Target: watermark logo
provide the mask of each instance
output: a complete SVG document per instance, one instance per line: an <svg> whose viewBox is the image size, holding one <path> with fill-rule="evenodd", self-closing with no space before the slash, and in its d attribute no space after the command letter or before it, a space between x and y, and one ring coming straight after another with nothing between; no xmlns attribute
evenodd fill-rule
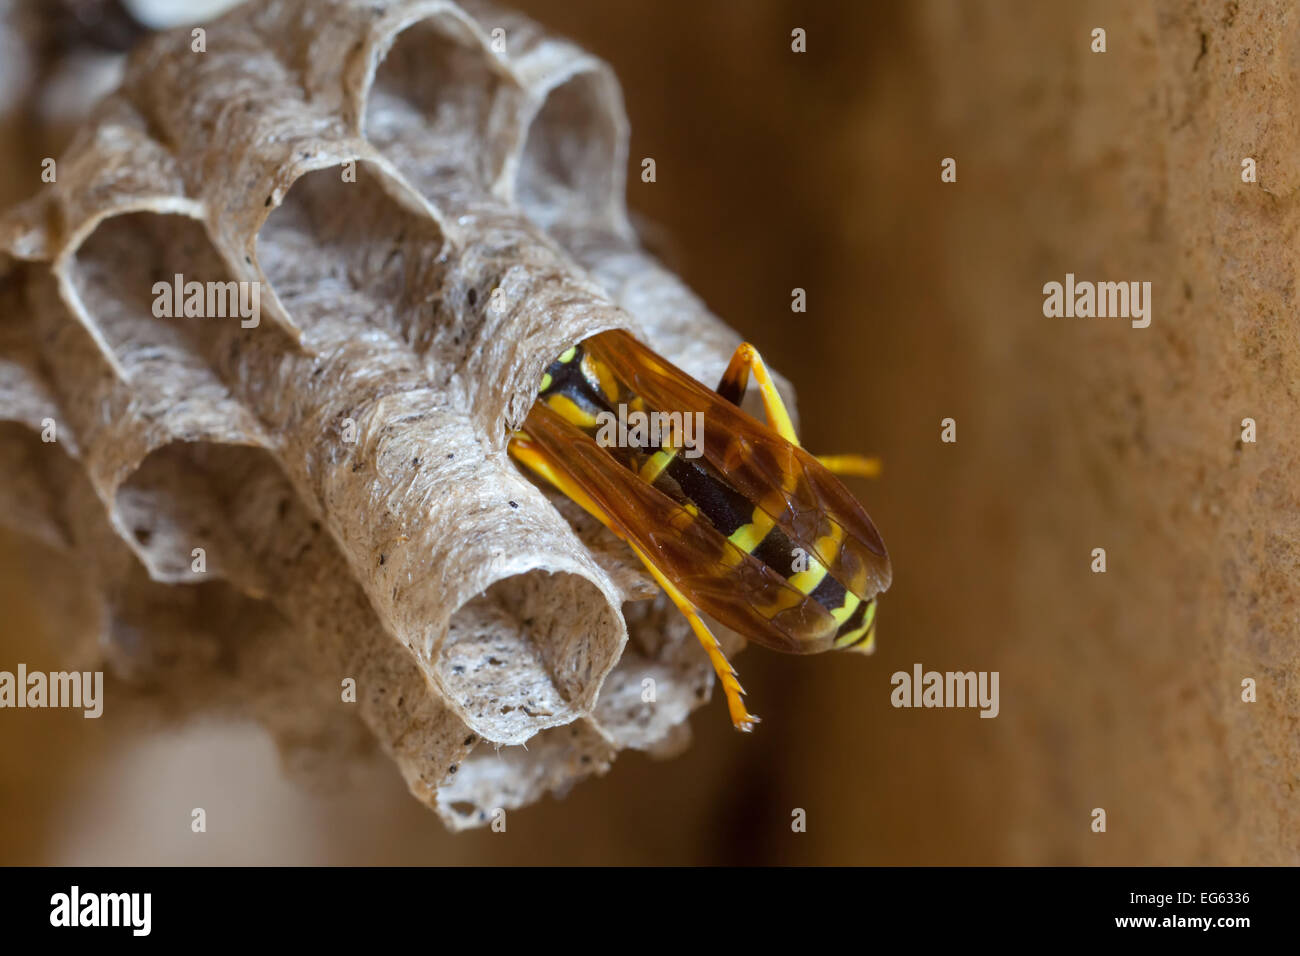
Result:
<svg viewBox="0 0 1300 956"><path fill-rule="evenodd" d="M1147 328L1151 321L1151 281L1109 282L1076 281L1073 273L1067 273L1064 284L1052 280L1043 286L1044 301L1043 312L1045 317L1130 318L1132 328Z"/></svg>
<svg viewBox="0 0 1300 956"><path fill-rule="evenodd" d="M180 318L184 317L213 318L239 317L242 328L254 328L260 324L260 282L234 281L186 281L182 274L175 274L173 282L161 281L154 283L151 293L155 296L152 308L153 315L158 318Z"/></svg>
<svg viewBox="0 0 1300 956"><path fill-rule="evenodd" d="M704 412L649 412L629 409L621 402L616 411L601 411L596 416L597 432L595 437L597 444L604 448L615 447L648 450L663 448L678 449L687 459L696 459L703 455Z"/></svg>
<svg viewBox="0 0 1300 956"><path fill-rule="evenodd" d="M980 718L996 718L1000 712L999 691L999 672L951 672L923 671L922 664L916 663L911 674L904 671L895 672L890 679L894 689L891 693L891 703L895 708L926 707L942 707L949 708L980 707Z"/></svg>
<svg viewBox="0 0 1300 956"><path fill-rule="evenodd" d="M68 893L56 893L51 898L50 924L54 927L130 927L134 936L148 936L151 931L151 893L81 893L78 885L73 885Z"/></svg>
<svg viewBox="0 0 1300 956"><path fill-rule="evenodd" d="M28 672L26 665L20 662L16 673L0 670L0 708L82 708L86 719L100 718L103 711L103 672Z"/></svg>

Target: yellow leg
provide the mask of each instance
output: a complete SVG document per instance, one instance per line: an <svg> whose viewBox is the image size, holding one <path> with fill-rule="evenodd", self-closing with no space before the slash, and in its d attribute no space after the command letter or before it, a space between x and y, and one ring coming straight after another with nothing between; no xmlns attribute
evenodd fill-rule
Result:
<svg viewBox="0 0 1300 956"><path fill-rule="evenodd" d="M743 397L751 372L757 383L763 403L768 424L791 444L799 445L799 440L789 414L758 350L748 343L742 343L735 352L715 391L734 404L739 405Z"/></svg>
<svg viewBox="0 0 1300 956"><path fill-rule="evenodd" d="M870 457L852 454L834 455L817 456L819 462L834 474L871 478L878 477L882 469L882 464L880 458Z"/></svg>
<svg viewBox="0 0 1300 956"><path fill-rule="evenodd" d="M611 530L618 534L612 526L604 512L584 491L551 465L549 457L539 449L532 441L517 431L508 444L509 453L532 471L546 480L567 497L573 501Z"/></svg>
<svg viewBox="0 0 1300 956"><path fill-rule="evenodd" d="M742 699L744 691L738 680L738 676L716 639L688 599L666 578L655 567L640 550L632 546L649 571L687 620L708 655L722 686L734 728L743 732L751 732L760 719L748 712Z"/></svg>
<svg viewBox="0 0 1300 956"><path fill-rule="evenodd" d="M736 406L741 404L751 373L757 382L763 402L767 421L783 438L795 445L800 444L788 412L758 350L748 343L742 343L735 352L715 391ZM881 459L851 454L818 456L818 460L833 474L863 477L878 477L881 471Z"/></svg>
<svg viewBox="0 0 1300 956"><path fill-rule="evenodd" d="M628 542L650 573L684 616L709 657L724 691L733 725L739 730L749 733L760 719L747 711L742 699L744 692L737 675L718 643L689 600L657 569L644 552ZM551 466L548 456L524 436L516 434L509 446L510 453L527 467L548 481L617 535L607 516L595 502L563 474Z"/></svg>

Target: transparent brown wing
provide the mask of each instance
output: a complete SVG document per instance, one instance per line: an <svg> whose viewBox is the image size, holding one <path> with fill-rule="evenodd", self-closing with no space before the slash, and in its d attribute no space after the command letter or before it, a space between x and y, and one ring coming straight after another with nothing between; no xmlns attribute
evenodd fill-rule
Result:
<svg viewBox="0 0 1300 956"><path fill-rule="evenodd" d="M656 411L703 412L703 456L724 475L733 488L763 510L798 547L815 556L844 587L865 601L888 588L893 573L883 541L865 510L847 488L809 453L718 395L621 330L613 330L587 339L583 345L607 365L630 393L640 396L649 408Z"/></svg>
<svg viewBox="0 0 1300 956"><path fill-rule="evenodd" d="M784 577L730 542L708 523L626 469L589 437L542 403L535 404L521 430L555 470L582 491L606 516L612 530L637 548L703 612L762 646L789 653L815 653L831 647L838 624L826 609L790 584Z"/></svg>

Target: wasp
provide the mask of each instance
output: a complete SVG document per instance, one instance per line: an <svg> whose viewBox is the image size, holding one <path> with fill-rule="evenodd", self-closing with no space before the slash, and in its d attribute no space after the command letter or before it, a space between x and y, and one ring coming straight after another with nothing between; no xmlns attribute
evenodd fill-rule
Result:
<svg viewBox="0 0 1300 956"><path fill-rule="evenodd" d="M621 329L599 333L566 350L544 372L536 400L508 446L513 459L585 509L628 545L690 624L718 675L734 727L748 733L760 719L747 711L738 677L703 615L767 648L796 655L837 649L869 653L874 651L877 597L890 586L893 572L885 546L869 515L835 475L876 476L880 461L856 455L813 456L801 447L788 412L758 351L746 342L737 348L715 391L709 389ZM667 426L649 441L639 429L623 442L608 441L611 417L622 421L656 414ZM765 423L740 408L751 376L759 387ZM700 422L703 433L690 438L689 423Z"/></svg>

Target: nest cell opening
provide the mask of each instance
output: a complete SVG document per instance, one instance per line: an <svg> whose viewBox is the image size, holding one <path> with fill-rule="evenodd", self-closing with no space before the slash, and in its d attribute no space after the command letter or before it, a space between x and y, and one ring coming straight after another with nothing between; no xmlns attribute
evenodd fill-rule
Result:
<svg viewBox="0 0 1300 956"><path fill-rule="evenodd" d="M541 726L559 726L586 715L594 704L598 687L620 653L625 628L601 591L587 579L573 573L535 570L500 579L454 613L434 666L451 698L469 715L471 726L488 740L500 743L523 743Z"/></svg>
<svg viewBox="0 0 1300 956"><path fill-rule="evenodd" d="M175 441L152 451L116 492L115 507L121 524L156 580L190 584L213 576L228 579L244 590L263 595L267 589L259 574L260 564L270 554L285 547L288 520L300 518L295 493L270 454L261 448L210 442ZM196 549L202 549L201 570L196 570Z"/></svg>
<svg viewBox="0 0 1300 956"><path fill-rule="evenodd" d="M549 230L556 225L602 225L613 228L612 218L620 203L622 186L621 130L609 107L611 79L598 72L579 72L551 90L530 125L517 173L516 200L534 222Z"/></svg>
<svg viewBox="0 0 1300 956"><path fill-rule="evenodd" d="M257 258L278 302L305 332L312 333L315 320L341 319L351 324L347 335L356 335L360 324L372 324L405 346L420 354L434 346L440 326L432 320L427 300L431 289L438 287L445 265L444 236L436 221L393 197L386 180L367 164L358 162L354 180L344 178L345 166L318 169L298 178L257 236Z"/></svg>
<svg viewBox="0 0 1300 956"><path fill-rule="evenodd" d="M401 32L377 69L366 104L362 127L365 137L428 195L438 194L466 176L486 190L497 179L513 138L510 128L515 113L502 93L514 87L500 64L465 22L447 13L421 20Z"/></svg>
<svg viewBox="0 0 1300 956"><path fill-rule="evenodd" d="M135 212L105 218L78 248L68 273L72 289L90 318L96 338L107 345L119 367L161 385L173 376L176 364L194 364L181 358L194 347L192 336L208 320L239 324L240 284L233 281L200 222L182 215ZM175 314L178 306L184 312L187 284L197 282L203 286L203 318ZM246 287L243 304L252 304ZM181 295L174 293L179 283Z"/></svg>

